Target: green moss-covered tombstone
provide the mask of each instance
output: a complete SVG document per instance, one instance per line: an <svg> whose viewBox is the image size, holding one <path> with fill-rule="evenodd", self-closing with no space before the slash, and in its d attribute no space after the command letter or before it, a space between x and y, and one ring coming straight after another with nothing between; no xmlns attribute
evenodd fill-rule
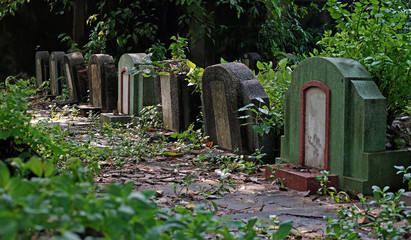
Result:
<svg viewBox="0 0 411 240"><path fill-rule="evenodd" d="M118 65L118 107L119 113L126 115L133 115L138 116L141 110L146 106L155 105L155 96L154 77L144 77L144 71L152 69L152 65L148 55L144 53L129 53L121 55Z"/></svg>
<svg viewBox="0 0 411 240"><path fill-rule="evenodd" d="M286 93L285 130L281 140L281 160L309 167L328 170L332 173L339 175L339 187L344 190L353 190L357 192L370 193L373 185L390 186L395 189L402 186L401 176L397 175L394 165L403 165L407 166L411 164L411 151L385 151L386 111L386 99L380 92L372 78L362 65L352 59L314 57L303 61L293 72L291 85Z"/></svg>

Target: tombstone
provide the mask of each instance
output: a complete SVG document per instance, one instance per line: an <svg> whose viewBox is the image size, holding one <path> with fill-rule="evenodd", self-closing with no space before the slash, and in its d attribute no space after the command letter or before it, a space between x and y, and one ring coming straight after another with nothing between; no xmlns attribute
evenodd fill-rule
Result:
<svg viewBox="0 0 411 240"><path fill-rule="evenodd" d="M120 114L139 116L141 110L146 106L156 105L155 96L155 86L153 77L145 77L142 71L151 69L152 65L148 55L144 53L129 53L127 54L123 54L120 59L118 65L118 109Z"/></svg>
<svg viewBox="0 0 411 240"><path fill-rule="evenodd" d="M57 51L59 52L51 52L49 59L49 70L50 80L51 94L56 96L61 94L62 92L63 87L64 83L60 77L64 76L64 72L63 67L64 69L63 58L65 54L64 52Z"/></svg>
<svg viewBox="0 0 411 240"><path fill-rule="evenodd" d="M110 55L104 54L94 54L89 57L88 77L89 81L90 97L90 103L92 107L100 108L102 112L106 112L111 111L117 107L117 69L114 63L114 59Z"/></svg>
<svg viewBox="0 0 411 240"><path fill-rule="evenodd" d="M264 146L263 150L270 156L267 157L272 157L272 147L269 140L270 136L266 134L263 138L258 136L252 129L252 124L241 126L242 123L239 118L241 116L238 109L250 103L254 103L255 106L261 107L265 105L269 106L269 100L262 86L247 67L241 63L228 63L224 64L219 64L207 67L204 72L202 80L203 96L203 113L205 134L210 137L210 141L222 148L232 151L238 150L242 154L252 154L256 149ZM261 98L264 103L260 103L256 98Z"/></svg>
<svg viewBox="0 0 411 240"><path fill-rule="evenodd" d="M81 102L87 102L88 96L88 90L89 88L88 83L88 79L87 68L82 54L78 52L75 52L64 55L63 60L65 73L67 84L70 90L70 97L72 101Z"/></svg>
<svg viewBox="0 0 411 240"><path fill-rule="evenodd" d="M164 61L166 74L161 74L157 83L161 89L161 100L163 119L164 127L173 131L180 132L188 129L191 123L197 124L194 128L199 128L196 118L200 115L201 97L199 92L195 91L196 87L195 85L190 85L186 78L184 70L181 72L179 61L173 61Z"/></svg>
<svg viewBox="0 0 411 240"><path fill-rule="evenodd" d="M37 87L41 87L44 81L47 81L49 78L49 52L47 51L37 51L35 55L35 65L36 73Z"/></svg>
<svg viewBox="0 0 411 240"><path fill-rule="evenodd" d="M247 52L249 53L244 53L241 58L241 62L245 64L249 69L254 70L258 72L257 63L259 61L261 61L261 57L258 53L254 52Z"/></svg>
<svg viewBox="0 0 411 240"><path fill-rule="evenodd" d="M386 111L386 99L380 92L372 78L362 65L352 59L316 57L304 60L293 72L291 85L286 93L285 120L285 129L281 141L281 160L302 166L320 170L328 170L331 174L338 175L338 186L344 190L353 190L359 193L371 193L372 185L398 187L402 184L401 176L396 175L395 165L407 166L411 164L411 151L385 151Z"/></svg>

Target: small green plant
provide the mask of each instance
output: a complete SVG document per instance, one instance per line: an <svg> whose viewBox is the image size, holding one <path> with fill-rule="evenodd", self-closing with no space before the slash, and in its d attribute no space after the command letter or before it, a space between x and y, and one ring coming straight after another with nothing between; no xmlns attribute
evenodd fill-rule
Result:
<svg viewBox="0 0 411 240"><path fill-rule="evenodd" d="M185 51L188 50L188 42L187 38L184 38L177 35L177 38L176 36L172 36L171 38L174 42L170 44L169 49L170 51L171 49L171 55L173 60L186 59Z"/></svg>
<svg viewBox="0 0 411 240"><path fill-rule="evenodd" d="M330 171L322 170L319 172L323 175L319 176L315 176L315 179L319 182L320 186L320 188L316 191L324 195L328 195L329 191L327 184L330 182L329 179L329 172Z"/></svg>
<svg viewBox="0 0 411 240"><path fill-rule="evenodd" d="M394 166L398 171L397 170L397 174L403 174L403 181L408 183L408 190L411 190L411 172L408 172L411 170L411 166L409 166L406 168L403 166Z"/></svg>
<svg viewBox="0 0 411 240"><path fill-rule="evenodd" d="M382 189L377 186L373 186L373 190L374 200L368 203L364 197L360 197L360 201L363 206L362 209L354 205L350 208L345 208L338 211L338 219L334 219L325 217L327 221L327 227L326 234L329 239L359 239L364 235L371 238L384 239L400 239L401 235L411 230L411 221L410 219L411 213L405 209L404 203L399 200L404 190L401 190L396 193L388 192L389 186Z"/></svg>
<svg viewBox="0 0 411 240"><path fill-rule="evenodd" d="M146 53L150 54L150 60L153 61L161 61L166 59L165 55L166 55L167 50L164 43L161 43L159 40L151 46L152 47L148 49L147 48Z"/></svg>
<svg viewBox="0 0 411 240"><path fill-rule="evenodd" d="M173 191L176 196L187 196L190 190L190 187L194 182L193 176L194 178L194 173L190 173L190 175L186 175L184 176L184 180L179 182L180 183L174 183L173 186ZM178 189L179 188L181 189Z"/></svg>
<svg viewBox="0 0 411 240"><path fill-rule="evenodd" d="M284 180L275 176L276 175L276 171L277 171L282 168L281 167L280 165L282 162L280 159L279 161L275 161L277 162L273 165L269 165L267 164L266 166L269 171L271 171L271 175L267 178L270 179L274 179L272 183L275 184L279 184L283 189L285 186L283 181Z"/></svg>
<svg viewBox="0 0 411 240"><path fill-rule="evenodd" d="M162 117L162 112L158 110L160 106L154 105L152 106L147 106L142 109L140 113L140 117L137 121L137 127L143 130L147 130L149 128L163 128Z"/></svg>

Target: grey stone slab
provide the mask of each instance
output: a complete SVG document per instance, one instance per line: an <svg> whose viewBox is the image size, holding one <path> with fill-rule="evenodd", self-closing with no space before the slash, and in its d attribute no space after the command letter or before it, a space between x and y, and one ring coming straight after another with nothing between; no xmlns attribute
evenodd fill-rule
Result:
<svg viewBox="0 0 411 240"><path fill-rule="evenodd" d="M268 140L270 135L260 137L256 135L252 128L253 123L250 120L239 120L242 113L237 110L251 102L257 106L269 105L269 100L262 86L254 77L250 70L243 63L228 63L226 64L219 64L211 66L205 69L202 80L203 92L203 113L205 133L216 144L225 149L233 151L238 150L242 154L250 154L254 152L256 148L262 148L267 150L268 157L274 158L271 154L273 151L272 140ZM247 126L241 126L245 121L250 121ZM250 111L244 114L253 115ZM263 103L257 100L258 98L262 99Z"/></svg>
<svg viewBox="0 0 411 240"><path fill-rule="evenodd" d="M60 95L62 92L63 86L65 82L59 77L64 77L64 69L63 58L65 54L64 52L60 51L50 52L49 63L49 70L50 82L51 94L54 95Z"/></svg>
<svg viewBox="0 0 411 240"><path fill-rule="evenodd" d="M163 122L165 127L173 131L180 132L186 130L192 123L196 123L196 117L200 115L201 101L201 97L199 92L195 91L196 87L195 85L190 85L186 79L186 75L178 71L176 72L179 63L175 61L164 61L166 74L162 74L159 78L161 91L161 99L163 118ZM197 129L200 126L196 125Z"/></svg>
<svg viewBox="0 0 411 240"><path fill-rule="evenodd" d="M258 53L254 52L247 52L249 53L244 53L241 57L241 62L245 64L248 68L254 70L258 72L257 63L259 61L261 61L261 57Z"/></svg>
<svg viewBox="0 0 411 240"><path fill-rule="evenodd" d="M103 112L107 112L111 111L117 107L117 100L118 96L117 87L118 87L117 80L117 69L114 63L114 59L110 55L104 54L92 54L89 59L89 65L88 78L90 79L89 83L90 95L90 102L92 106L101 108Z"/></svg>
<svg viewBox="0 0 411 240"><path fill-rule="evenodd" d="M37 51L35 55L35 65L36 73L37 87L41 87L41 86L43 82L48 80L49 78L49 52L47 51Z"/></svg>
<svg viewBox="0 0 411 240"><path fill-rule="evenodd" d="M63 60L64 68L67 84L70 90L70 97L72 101L83 102L87 102L89 86L88 87L87 69L86 64L83 57L81 53L75 52L64 55Z"/></svg>

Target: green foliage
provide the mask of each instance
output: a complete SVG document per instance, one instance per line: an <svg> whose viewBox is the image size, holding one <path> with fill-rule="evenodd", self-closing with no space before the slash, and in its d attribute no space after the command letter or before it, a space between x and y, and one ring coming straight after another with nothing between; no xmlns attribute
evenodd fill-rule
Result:
<svg viewBox="0 0 411 240"><path fill-rule="evenodd" d="M403 166L394 166L398 171L397 170L397 174L403 174L403 181L408 183L408 190L411 190L411 166L409 166L406 168Z"/></svg>
<svg viewBox="0 0 411 240"><path fill-rule="evenodd" d="M360 208L354 205L350 208L346 208L338 210L338 219L334 219L325 217L327 221L327 226L326 233L327 239L359 239L364 235L371 238L384 239L400 239L401 234L403 234L411 230L411 221L410 219L411 213L405 209L404 203L399 198L405 190L401 190L396 193L388 192L389 187L381 189L377 186L373 186L374 201L367 203L365 198L360 196L360 201L363 206Z"/></svg>
<svg viewBox="0 0 411 240"><path fill-rule="evenodd" d="M169 49L170 51L171 49L171 55L173 60L184 59L186 59L185 51L188 50L188 43L187 38L185 38L178 36L172 36L171 38L174 42L170 44Z"/></svg>
<svg viewBox="0 0 411 240"><path fill-rule="evenodd" d="M286 53L294 53L298 55L308 52L312 49L313 42L315 42L313 36L303 29L298 20L308 12L305 8L298 8L297 5L294 5L294 1L285 1L285 3L282 7L275 5L277 11L265 20L261 25L258 32L258 41L257 46L262 55L263 59L273 59L285 54ZM288 33L286 34L278 34L280 33Z"/></svg>
<svg viewBox="0 0 411 240"><path fill-rule="evenodd" d="M15 15L15 13L19 8L20 7L27 2L31 1L29 0L1 0L0 3L0 20L4 17L9 14L13 16Z"/></svg>
<svg viewBox="0 0 411 240"><path fill-rule="evenodd" d="M336 20L338 31L334 33L330 31L325 31L323 39L318 43L324 48L320 55L327 56L351 58L363 64L374 78L382 93L387 98L388 114L389 120L393 120L394 117L404 112L406 108L411 102L410 98L411 86L410 78L411 58L411 34L410 30L411 24L409 20L411 15L408 2L399 0L387 1L366 0L356 1L351 5L343 4L334 0L328 0L326 9L330 12L332 18Z"/></svg>
<svg viewBox="0 0 411 240"><path fill-rule="evenodd" d="M32 126L30 122L32 118L32 114L28 111L27 98L34 93L33 87L29 80L17 79L13 77L8 77L5 82L4 89L0 89L0 96L3 100L0 104L0 140L4 140L12 142L17 151L19 151L21 156L25 158L35 153L43 157L47 157L57 162L60 155L64 154L64 152L48 135L44 133L38 128ZM27 148L20 149L18 146L27 146Z"/></svg>
<svg viewBox="0 0 411 240"><path fill-rule="evenodd" d="M160 42L158 39L157 42L153 44L152 44L151 48L147 49L146 52L150 54L151 54L150 59L152 61L161 61L166 59L166 55L167 49L165 48L165 44Z"/></svg>
<svg viewBox="0 0 411 240"><path fill-rule="evenodd" d="M279 134L283 133L285 104L285 93L291 83L291 68L287 66L287 58L284 59L280 60L276 69L273 69L273 65L272 62L267 63L257 62L257 66L259 70L259 73L256 77L260 82L264 88L268 96L270 103L270 107L261 104L264 103L262 99L256 99L260 102L259 107L252 103L239 109L239 111L247 111L252 114L242 116L239 118L250 118L253 125L253 130L260 135L271 133Z"/></svg>

